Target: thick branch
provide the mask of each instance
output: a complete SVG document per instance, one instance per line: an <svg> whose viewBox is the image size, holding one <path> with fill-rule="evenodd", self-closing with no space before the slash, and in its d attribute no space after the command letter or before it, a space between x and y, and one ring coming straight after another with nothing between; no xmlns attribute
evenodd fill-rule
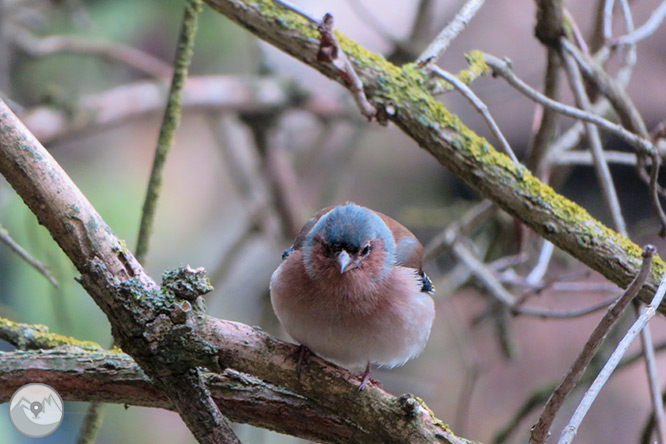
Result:
<svg viewBox="0 0 666 444"><path fill-rule="evenodd" d="M212 411L205 405L209 399L206 375L199 375L200 368L232 368L255 375L270 383L282 386L314 402L328 419L319 425L314 436L297 426L298 420L284 423L286 432L333 442L458 443L458 439L413 396L394 397L372 386L360 394L357 385L349 382L349 373L317 358L312 358L302 373L300 382L296 377L295 364L289 357L294 348L246 325L208 318L193 310L189 301L175 298L172 292L179 288L181 297L186 297L179 278L171 273L161 290L116 237L51 156L0 100L0 170L64 250L81 273L81 283L109 318L117 343L131 355L177 410L191 429L200 437L210 437L207 442L215 442L215 435L207 435L205 430L215 430L216 424L199 414ZM271 413L276 422L282 414L280 405L274 406ZM271 427L270 419L256 416L256 424ZM338 424L340 436L329 433L330 423ZM200 270L184 269L189 276L198 276ZM198 290L186 296L195 304ZM288 414L299 415L302 411L296 408Z"/></svg>
<svg viewBox="0 0 666 444"><path fill-rule="evenodd" d="M396 398L374 387L360 393L356 385L348 382L349 372L314 358L304 367L300 382L296 377L295 361L288 357L295 346L278 341L263 333L246 325L209 318L208 337L227 349L221 353L221 359L235 368L251 370L258 377L229 368L221 373L205 373L203 378L213 400L229 419L321 442L346 443L460 443L458 439L421 404L418 398L408 395ZM117 403L174 410L172 402L154 385L146 377L135 362L127 354L102 351L87 352L76 348L65 347L49 351L0 353L0 402L7 402L12 394L28 380L52 385L66 400Z"/></svg>
<svg viewBox="0 0 666 444"><path fill-rule="evenodd" d="M153 281L53 158L7 107L5 103L0 100L0 171L64 251L81 274L81 284L105 313L111 322L114 340L127 352L134 357L148 375L152 377L172 400L186 400L175 404L184 421L201 442L215 442L216 438L225 436L223 419L217 408L211 409L207 396L199 391L200 397L191 396L198 386L194 383L182 384L184 378L189 378L197 366L214 365L213 358L215 351L202 342L196 334L196 317L191 311L173 321L168 315L175 308L174 300L161 293L158 285ZM190 359L174 363L173 356L179 354ZM209 412L209 419L201 421L201 412Z"/></svg>
<svg viewBox="0 0 666 444"><path fill-rule="evenodd" d="M594 219L583 208L556 193L548 186L542 183L521 165L515 165L505 156L496 152L490 144L467 128L427 92L428 80L426 74L411 64L398 68L338 33L340 46L352 60L363 83L369 101L377 107L387 109L389 118L423 148L432 154L439 162L506 211L560 248L622 287L627 286L637 272L641 262L641 249L635 244ZM253 1L231 0L205 0L209 5L251 31L258 36L337 81L342 83L337 74L329 65L317 62L318 36L315 27L305 19L266 0ZM652 275L639 295L642 300L649 301L665 268L664 262L655 257Z"/></svg>

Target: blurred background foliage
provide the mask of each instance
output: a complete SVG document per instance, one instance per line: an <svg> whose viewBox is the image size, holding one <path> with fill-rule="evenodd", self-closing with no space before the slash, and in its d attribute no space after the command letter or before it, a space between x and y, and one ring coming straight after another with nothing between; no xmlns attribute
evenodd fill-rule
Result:
<svg viewBox="0 0 666 444"><path fill-rule="evenodd" d="M297 105L251 116L270 132L268 146L288 162L300 224L320 207L351 200L389 214L411 228L425 244L480 198L394 127L385 128L364 122L346 92L338 85L259 41L206 6L200 21L191 75L231 75L246 79L259 74L280 79L301 95L323 97L326 105L341 110L336 118L320 117ZM262 169L262 154L245 120L234 111L210 112L186 109L166 166L154 233L145 266L156 281L164 269L186 264L206 267L217 290L207 300L209 314L258 326L283 337L267 301L269 279L289 241ZM487 443L534 388L560 379L598 318L548 322L519 316L510 326L511 357L499 347L495 322L473 323L489 301L464 271L446 253L425 266L436 284L438 317L424 356L396 370L377 373L389 393L417 393L458 434ZM19 116L27 115L32 108L45 105L74 114L81 98L148 77L123 65L94 56L68 53L37 57L28 55L15 45L15 26L40 36L67 35L134 46L170 64L173 57L183 6L182 0L69 0L51 1L5 0L0 3L0 89ZM76 270L5 181L0 178L0 224L32 255L45 264L61 285L56 289L6 248L0 245L0 315L16 322L47 324L53 332L111 345L108 320L75 281ZM161 117L158 112L118 124L64 137L46 145L118 236L134 248L144 195ZM476 49L511 58L516 73L538 88L543 78L544 52L532 36L535 12L533 2L513 0L488 4L441 60L450 72L464 67L463 53ZM408 37L416 1L329 2L304 0L299 3L315 16L332 11L339 29L374 51L389 54L393 44L384 36ZM581 442L633 442L650 408L641 367L635 366L621 373L603 394L580 433ZM193 442L189 433L176 414L157 409L108 405L98 442ZM629 89L650 128L664 117L664 89L666 54L663 31L639 46L639 64ZM483 78L472 87L488 105L519 157L524 153L533 128L534 105L492 78ZM612 168L635 242L665 244L655 239L656 227L645 187L636 179L631 166ZM475 250L488 260L518 253L519 227L502 214L474 232ZM591 168L569 169L568 179L559 190L608 223ZM550 308L571 308L600 300L617 290L598 276L586 274L584 281L598 284L594 291L569 293L543 291L537 301ZM74 442L87 405L67 402L64 424L42 443ZM474 130L487 136L485 125L463 99L449 94L442 100ZM461 3L434 1L430 37L452 16ZM243 426L238 433L243 442L294 442L289 438ZM0 440L7 444L33 442L12 430L5 405L0 406ZM586 271L563 253L557 253L549 277ZM569 7L583 29L590 29L593 2L574 2ZM260 182L260 204L246 196L235 175ZM642 21L658 2L646 1L637 6L635 21ZM532 257L540 246L536 238L528 237ZM229 162L229 153L235 153L243 169ZM615 149L626 149L613 140L606 141ZM622 419L612 416L623 405ZM0 350L11 350L10 345L0 342ZM256 218L256 206L267 210Z"/></svg>

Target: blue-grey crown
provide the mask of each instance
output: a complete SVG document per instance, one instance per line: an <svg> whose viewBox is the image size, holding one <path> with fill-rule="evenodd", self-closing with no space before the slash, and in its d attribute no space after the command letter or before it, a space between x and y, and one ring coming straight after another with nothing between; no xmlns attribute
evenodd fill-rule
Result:
<svg viewBox="0 0 666 444"><path fill-rule="evenodd" d="M335 208L319 219L308 235L306 242L310 246L316 233L321 233L328 246L338 246L350 248L357 251L363 247L371 239L382 239L386 252L386 262L392 264L394 260L395 244L391 232L381 218L369 209L351 203L347 203Z"/></svg>

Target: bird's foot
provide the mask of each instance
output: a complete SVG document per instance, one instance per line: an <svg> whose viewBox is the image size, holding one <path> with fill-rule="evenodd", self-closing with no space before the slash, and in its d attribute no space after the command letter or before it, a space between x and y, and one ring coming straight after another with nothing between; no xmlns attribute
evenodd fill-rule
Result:
<svg viewBox="0 0 666 444"><path fill-rule="evenodd" d="M309 358L313 354L311 350L307 346L300 344L293 352L289 354L288 358L295 359L297 361L296 365L296 369L297 379L300 380L302 366Z"/></svg>
<svg viewBox="0 0 666 444"><path fill-rule="evenodd" d="M362 379L358 389L359 391L364 390L368 382L370 382L376 385L381 387L381 383L377 380L371 377L371 369L369 361L364 371L360 372L352 373L350 378L356 378L361 377Z"/></svg>

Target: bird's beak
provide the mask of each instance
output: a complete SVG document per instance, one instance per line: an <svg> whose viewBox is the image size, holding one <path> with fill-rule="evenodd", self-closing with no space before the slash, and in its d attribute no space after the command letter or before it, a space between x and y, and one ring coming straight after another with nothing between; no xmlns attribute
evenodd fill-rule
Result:
<svg viewBox="0 0 666 444"><path fill-rule="evenodd" d="M356 265L349 254L343 250L337 256L338 265L339 265L340 274L342 274L354 267Z"/></svg>

